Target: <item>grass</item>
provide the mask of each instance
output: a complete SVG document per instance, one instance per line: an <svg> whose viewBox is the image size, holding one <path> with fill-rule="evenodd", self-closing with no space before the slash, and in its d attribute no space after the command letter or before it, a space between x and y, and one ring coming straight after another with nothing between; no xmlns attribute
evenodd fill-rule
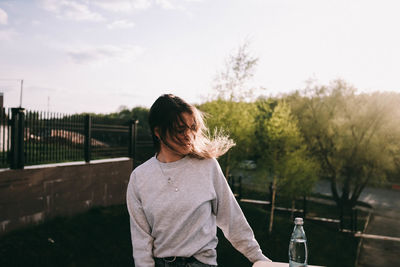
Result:
<svg viewBox="0 0 400 267"><path fill-rule="evenodd" d="M309 257L309 264L328 266L354 266L355 257L358 243L358 239L346 233L338 232L336 224L317 222L306 220L304 226L308 241ZM293 229L293 224L290 218L290 214L286 212L277 212L274 223L273 233L269 236L267 231L268 225L266 221L269 215L264 209L250 204L241 204L242 208L247 218L255 233L256 238L266 256L270 258L274 261L288 262L288 247L290 235ZM224 239L220 239L220 243L218 248L219 262L220 266L251 266L243 256L233 250L228 242Z"/></svg>
<svg viewBox="0 0 400 267"><path fill-rule="evenodd" d="M86 213L67 218L56 218L40 225L12 232L0 238L0 266L39 266L43 267L50 266L66 266L70 267L81 266L134 266L132 258L129 228L129 218L124 205L105 208L95 208ZM327 223L315 222L306 220L304 226L308 240L310 264L329 266L354 266L358 240L350 235L336 231L338 226ZM267 220L268 214L263 208L249 204L241 204L242 208L266 256L275 261L288 262L288 257L287 253L290 235L292 231L293 225L287 213L276 213L273 235L268 235L267 228ZM234 249L219 230L218 235L220 241L217 249L219 267L242 267L251 266L247 259Z"/></svg>
<svg viewBox="0 0 400 267"><path fill-rule="evenodd" d="M233 169L231 173L236 177L234 190L237 194L239 191L239 181L238 177L242 176L241 198L245 198L270 201L269 185L271 181L272 177L266 177L264 173L259 169ZM311 201L307 201L307 217L320 217L332 219L339 219L339 210L336 204L328 205ZM282 207L291 208L291 200L279 194L278 191L275 201L275 206ZM358 214L357 229L359 230L363 229L368 213L364 210L358 209ZM333 200L332 196L317 193L313 193L309 196L323 200ZM350 228L351 225L350 220L350 214L344 214L344 228ZM295 203L295 209L304 209L303 199L298 199ZM356 206L370 209L372 208L370 204L360 201L358 201Z"/></svg>

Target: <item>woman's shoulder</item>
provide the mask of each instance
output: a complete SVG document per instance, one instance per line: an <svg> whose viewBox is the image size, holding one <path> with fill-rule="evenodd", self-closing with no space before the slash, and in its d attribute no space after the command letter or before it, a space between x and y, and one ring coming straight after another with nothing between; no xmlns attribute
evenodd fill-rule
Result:
<svg viewBox="0 0 400 267"><path fill-rule="evenodd" d="M193 157L190 157L190 162L197 167L208 168L212 168L219 167L219 164L217 160L218 159L212 158L201 159Z"/></svg>
<svg viewBox="0 0 400 267"><path fill-rule="evenodd" d="M135 168L132 173L136 175L137 176L141 176L146 174L154 170L155 158L154 156L149 159Z"/></svg>

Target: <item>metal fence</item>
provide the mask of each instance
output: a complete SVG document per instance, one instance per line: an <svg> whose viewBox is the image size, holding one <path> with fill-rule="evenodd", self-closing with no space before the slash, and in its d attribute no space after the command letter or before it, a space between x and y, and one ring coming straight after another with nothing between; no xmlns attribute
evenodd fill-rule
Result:
<svg viewBox="0 0 400 267"><path fill-rule="evenodd" d="M20 119L24 120L23 124L23 128L18 128L14 130L23 134L24 165L30 165L57 162L72 161L83 160L83 145L85 140L84 131L84 117L80 116L64 115L55 113L45 112L28 111L22 114ZM24 111L16 111L21 113Z"/></svg>
<svg viewBox="0 0 400 267"><path fill-rule="evenodd" d="M135 160L136 166L142 163L151 157L155 155L155 151L153 147L153 143L152 138L150 134L144 135L146 134L138 134L134 149L135 149L136 161Z"/></svg>
<svg viewBox="0 0 400 267"><path fill-rule="evenodd" d="M10 122L10 118L11 110L9 109L1 108L0 111L0 167L8 166L8 158L7 156L9 152L11 145L11 139L9 138L10 128L11 128L9 122Z"/></svg>
<svg viewBox="0 0 400 267"><path fill-rule="evenodd" d="M132 120L130 124L124 123L116 119L101 118L89 115L69 115L57 113L34 111L29 111L19 108L3 109L0 113L0 168L20 169L27 165L75 161L83 160L87 162L94 159L122 157L129 157L134 158L135 162L142 162L154 154L152 145L149 141L149 136L142 135L139 141L137 133L137 121Z"/></svg>

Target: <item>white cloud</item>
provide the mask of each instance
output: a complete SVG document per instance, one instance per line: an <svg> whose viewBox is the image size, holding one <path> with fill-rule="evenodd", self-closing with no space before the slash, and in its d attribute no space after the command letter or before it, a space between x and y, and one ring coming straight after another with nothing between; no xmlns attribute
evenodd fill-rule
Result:
<svg viewBox="0 0 400 267"><path fill-rule="evenodd" d="M107 25L107 28L110 29L124 29L133 28L135 25L135 23L127 20L117 20Z"/></svg>
<svg viewBox="0 0 400 267"><path fill-rule="evenodd" d="M144 10L150 8L153 4L164 9L184 9L181 3L200 2L204 0L39 0L43 8L55 14L61 18L75 20L86 20L97 21L104 20L103 16L89 9L89 7L96 7L109 12L124 13L128 13L137 10Z"/></svg>
<svg viewBox="0 0 400 267"><path fill-rule="evenodd" d="M114 1L106 0L88 0L93 4L105 10L115 12L131 12L132 10L145 9L149 8L154 4L164 9L185 9L180 5L185 2L193 2L200 2L204 0L183 0L185 1L179 0L112 0Z"/></svg>
<svg viewBox="0 0 400 267"><path fill-rule="evenodd" d="M156 5L157 5L162 8L168 10L178 10L187 12L187 11L186 7L187 3L198 3L204 1L202 0L154 0Z"/></svg>
<svg viewBox="0 0 400 267"><path fill-rule="evenodd" d="M146 9L150 7L151 5L151 0L112 0L114 1L106 0L91 0L91 3L105 10L115 12L129 12L135 9Z"/></svg>
<svg viewBox="0 0 400 267"><path fill-rule="evenodd" d="M2 9L0 7L0 25L7 25L8 23L8 16L6 12Z"/></svg>
<svg viewBox="0 0 400 267"><path fill-rule="evenodd" d="M137 57L143 53L143 48L139 46L131 45L119 46L105 45L103 46L95 46L91 47L87 46L67 49L67 53L74 63L81 64L86 64L104 62L113 60L122 61L130 61Z"/></svg>
<svg viewBox="0 0 400 267"><path fill-rule="evenodd" d="M7 29L5 30L0 30L0 41L12 41L18 34L15 30L11 29Z"/></svg>
<svg viewBox="0 0 400 267"><path fill-rule="evenodd" d="M41 0L41 4L42 8L55 14L57 17L70 20L81 21L102 21L104 20L103 16L95 12L90 11L87 5L80 3L76 1L66 0Z"/></svg>
<svg viewBox="0 0 400 267"><path fill-rule="evenodd" d="M172 4L171 1L167 0L156 0L156 3L160 6L165 9L175 9L177 8L176 5Z"/></svg>

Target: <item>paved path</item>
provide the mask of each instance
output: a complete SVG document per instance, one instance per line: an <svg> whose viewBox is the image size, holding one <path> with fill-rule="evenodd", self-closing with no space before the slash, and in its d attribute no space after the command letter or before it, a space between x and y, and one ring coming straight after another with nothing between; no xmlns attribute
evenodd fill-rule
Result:
<svg viewBox="0 0 400 267"><path fill-rule="evenodd" d="M367 227L362 237L357 267L373 267L400 266L400 191L394 190L375 188L366 188L360 196L360 200L369 203L374 207L373 212ZM329 183L323 181L317 184L316 192L326 194L330 194Z"/></svg>
<svg viewBox="0 0 400 267"><path fill-rule="evenodd" d="M372 188L366 187L360 196L359 200L366 202L370 204L375 208L383 208L394 209L400 212L400 190L395 190L379 188ZM322 194L331 195L330 182L323 180L318 182L314 191Z"/></svg>
<svg viewBox="0 0 400 267"><path fill-rule="evenodd" d="M368 235L372 235L372 238L364 237L361 241L361 247L359 255L357 267L396 266L400 266L400 213L398 210L378 208L375 209L370 221L365 232ZM388 236L389 238L383 238ZM384 239L376 239L378 238L382 238Z"/></svg>

